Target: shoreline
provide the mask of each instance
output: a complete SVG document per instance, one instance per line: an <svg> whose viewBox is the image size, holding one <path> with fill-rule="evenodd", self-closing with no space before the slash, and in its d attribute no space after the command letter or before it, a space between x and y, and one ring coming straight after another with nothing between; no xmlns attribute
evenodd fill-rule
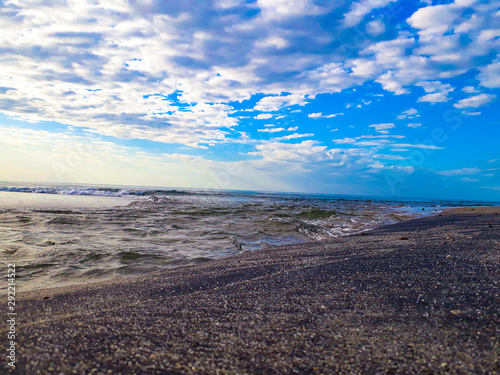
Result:
<svg viewBox="0 0 500 375"><path fill-rule="evenodd" d="M179 267L197 267L197 263L187 264L174 267L141 274L123 275L106 278L100 280L76 281L72 280L66 282L61 286L42 287L33 289L22 290L18 293L40 292L45 291L45 294L51 294L50 291L55 290L73 288L79 289L86 286L116 284L132 282L136 279L141 279L145 277L152 276L158 273L168 272ZM380 228L389 227L397 224L428 217L439 216L481 214L489 214L500 215L500 206L469 206L467 207L447 208L433 214L408 219L398 222L390 224L385 224L369 229L365 229L355 233L343 235L324 240L310 240L301 244L308 244L321 243L327 241L334 241L339 238L364 235ZM49 208L54 209L69 209L68 204L75 204L79 197L83 197L83 205L79 207L72 207L76 209L90 208L88 202L95 198L108 204L112 207L122 207L126 205L122 201L120 205L111 206L114 202L119 201L122 197L78 196L56 195L56 197L62 197L62 200L57 200L57 202L63 202L63 205L57 206L49 206L45 207L42 203L37 209ZM210 259L210 262L227 258L230 258L236 255L230 255L225 257L217 259ZM291 244L277 245L272 247L292 246L295 244ZM27 193L31 195L44 195L46 194ZM28 194L26 193L13 193L16 194ZM69 197L69 201L64 198ZM259 251L257 250L247 250L250 251ZM39 203L39 200L34 200ZM76 198L77 200L71 199Z"/></svg>
<svg viewBox="0 0 500 375"><path fill-rule="evenodd" d="M23 292L18 295L19 327L19 369L30 373L52 369L57 372L130 371L185 373L215 372L230 373L337 372L432 372L479 373L499 371L495 335L497 327L500 215L473 210L465 213L452 213L415 219L332 240L274 247L240 254L206 263L108 282ZM78 355L83 349L89 351L85 359Z"/></svg>
<svg viewBox="0 0 500 375"><path fill-rule="evenodd" d="M122 275L95 281L77 282L70 281L61 286L54 286L23 290L17 293L22 295L39 292L47 295L51 295L59 290L66 291L74 290L93 286L117 284L133 282L147 277L172 271L178 268L191 267L196 267L200 265L199 263L192 263L142 274ZM440 212L415 218L408 219L395 223L382 225L351 234L339 236L326 240L312 240L305 242L272 246L271 248L276 248L292 246L299 244L306 245L334 241L340 238L349 238L349 237L369 234L370 232L410 221L431 217L457 215L480 215L485 214L500 215L500 206L468 206L466 207L445 208ZM217 259L211 259L210 262L219 261L227 258L231 258L249 252L262 251L267 249L263 248L258 250L251 250ZM97 196L110 204L115 200L119 200L122 197L103 197ZM38 209L49 208L53 209L62 208L68 208L66 205L62 206L50 206L44 207L43 205L36 208ZM96 196L83 196L84 202L88 199L96 198ZM77 209L87 208L91 207L87 204L80 207L73 207ZM116 205L113 207L124 207L124 202L120 205ZM46 195L44 194L28 193L31 195ZM81 196L68 196L79 198ZM24 193L13 193L16 194L26 194ZM66 195L61 196L66 198ZM72 204L76 203L73 200Z"/></svg>
<svg viewBox="0 0 500 375"><path fill-rule="evenodd" d="M442 214L448 215L461 214L496 214L500 214L500 206L471 206L467 207L460 207L445 209L440 213Z"/></svg>
<svg viewBox="0 0 500 375"><path fill-rule="evenodd" d="M239 203L241 197L224 198L219 201L197 196L190 198L172 196L155 203L151 196L124 196L78 195L78 193L93 194L123 194L121 190L67 189L54 193L0 192L0 203L3 250L2 258L6 263L16 260L23 278L18 281L18 292L76 284L81 285L154 272L164 269L200 262L262 247L320 240L367 231L380 226L417 217L433 215L442 209L428 201L421 207L412 202L397 204L391 201L377 203L358 201L328 203L306 199L297 202L285 199L283 207L274 203L274 199L262 201L253 197L246 197ZM244 206L249 201L256 203L247 213ZM230 202L229 207L224 207L224 202ZM0 285L0 290L5 291L6 287ZM15 209L1 209L7 206Z"/></svg>

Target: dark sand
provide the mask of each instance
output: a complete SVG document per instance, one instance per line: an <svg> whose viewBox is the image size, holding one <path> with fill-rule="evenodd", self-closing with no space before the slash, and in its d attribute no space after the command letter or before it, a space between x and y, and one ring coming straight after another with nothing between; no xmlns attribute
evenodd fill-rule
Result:
<svg viewBox="0 0 500 375"><path fill-rule="evenodd" d="M499 306L500 215L468 213L423 218L377 229L360 235L338 238L333 241L277 247L243 254L224 259L118 282L38 291L18 295L18 372L28 374L141 373L225 373L242 374L246 373L439 374L497 373L500 369L497 337ZM3 322L0 344L2 353L6 352L6 323ZM5 354L0 366L6 366Z"/></svg>
<svg viewBox="0 0 500 375"><path fill-rule="evenodd" d="M495 214L499 215L500 213L500 207L498 206L480 206L476 207L462 207L444 210L442 214Z"/></svg>

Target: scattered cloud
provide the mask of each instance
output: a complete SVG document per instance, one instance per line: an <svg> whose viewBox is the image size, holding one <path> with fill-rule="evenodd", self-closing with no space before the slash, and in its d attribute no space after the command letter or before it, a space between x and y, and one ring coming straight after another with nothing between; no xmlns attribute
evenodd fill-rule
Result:
<svg viewBox="0 0 500 375"><path fill-rule="evenodd" d="M443 149L435 145L417 141L402 143L388 134L394 123L370 124L377 134L371 138L362 135L368 128L357 123L358 109L369 105L375 121L390 121L381 108L388 108L411 128L421 127L420 116L425 116L427 128L435 126L427 115L428 104L453 103L461 115L487 118L489 112L468 110L488 105L496 99L500 85L500 37L498 5L494 2L465 0L450 2L425 2L400 12L395 0L362 0L351 2L331 2L308 0L219 0L200 2L179 2L166 4L160 1L59 2L8 0L0 13L3 32L0 36L0 112L6 119L49 126L47 122L71 125L76 133L84 130L93 143L103 139L114 140L107 152L113 155L133 151L121 149L119 138L135 144L175 148L167 162L192 159L178 151L194 149L206 158L217 157L217 146L240 143L251 149L234 156L250 155L264 165L269 162L317 163L328 162L338 168L352 166L378 171L398 170L388 162L402 159L405 155L390 155L391 151L401 153L419 149ZM330 129L322 129L310 119L335 118L344 105L348 109L340 133L347 138L330 141ZM311 126L316 128L314 133L295 133L268 140L260 133L295 132ZM262 128L254 126L255 120L269 120ZM315 138L292 144L295 138ZM404 135L410 129L398 127ZM34 136L23 133L32 142ZM208 158L196 162L209 163Z"/></svg>
<svg viewBox="0 0 500 375"><path fill-rule="evenodd" d="M483 170L479 168L475 167L470 167L468 168L453 169L451 170L436 171L437 174L444 176L451 177L455 176L472 175L476 175L482 172L483 172Z"/></svg>
<svg viewBox="0 0 500 375"><path fill-rule="evenodd" d="M305 140L300 143L292 144L287 143L271 142L264 143L256 146L258 152L251 154L263 156L263 160L277 162L275 161L302 162L318 162L326 160L332 160L337 150L328 150L326 146L318 145L318 142L313 140Z"/></svg>
<svg viewBox="0 0 500 375"><path fill-rule="evenodd" d="M481 115L481 112L479 112L475 111L477 112L466 111L461 112L466 116L477 116Z"/></svg>
<svg viewBox="0 0 500 375"><path fill-rule="evenodd" d="M374 158L385 160L405 160L410 158L399 155L381 154L380 154L376 154L375 156L374 154Z"/></svg>
<svg viewBox="0 0 500 375"><path fill-rule="evenodd" d="M317 15L323 14L329 10L318 6L309 0L257 0L257 5L261 11L261 17L267 20L284 20L299 17Z"/></svg>
<svg viewBox="0 0 500 375"><path fill-rule="evenodd" d="M486 66L479 68L480 72L478 78L482 86L488 88L500 88L500 62L497 58L494 62ZM494 30L497 34L496 39L496 43L498 46L498 38L499 30Z"/></svg>
<svg viewBox="0 0 500 375"><path fill-rule="evenodd" d="M284 107L297 105L302 106L306 105L307 103L305 95L291 94L292 95L278 96L271 96L265 97L259 100L259 102L255 105L254 109L259 111L268 112L278 111Z"/></svg>
<svg viewBox="0 0 500 375"><path fill-rule="evenodd" d="M344 24L348 27L352 27L358 25L363 19L367 15L373 10L386 6L394 0L365 0L363 1L353 2L349 11L345 15Z"/></svg>
<svg viewBox="0 0 500 375"><path fill-rule="evenodd" d="M495 95L482 93L478 95L467 98L460 100L455 104L453 105L457 108L476 108L484 106L492 102L496 97Z"/></svg>
<svg viewBox="0 0 500 375"><path fill-rule="evenodd" d="M409 166L393 164L389 165L385 165L379 161L374 162L376 163L370 164L367 167L372 168L376 170L385 170L396 171L400 173L412 174L415 170L415 167L410 165Z"/></svg>
<svg viewBox="0 0 500 375"><path fill-rule="evenodd" d="M376 37L384 33L386 30L384 23L378 20L373 20L375 21L368 22L365 27L366 32L370 35L374 37Z"/></svg>
<svg viewBox="0 0 500 375"><path fill-rule="evenodd" d="M387 134L389 129L395 128L395 124L393 123L382 123L378 124L375 124L368 126L373 128L378 132Z"/></svg>
<svg viewBox="0 0 500 375"><path fill-rule="evenodd" d="M273 115L269 113L262 113L264 114L260 114L254 117L256 119L269 119L273 117Z"/></svg>
<svg viewBox="0 0 500 375"><path fill-rule="evenodd" d="M256 45L261 48L266 48L270 47L274 48L279 49L285 48L289 46L289 44L287 40L279 36L271 36L269 38L257 41Z"/></svg>
<svg viewBox="0 0 500 375"><path fill-rule="evenodd" d="M451 98L448 94L456 89L449 84L444 84L438 81L425 81L419 82L416 85L423 88L427 94L423 96L418 99L419 102L440 103L449 101Z"/></svg>
<svg viewBox="0 0 500 375"><path fill-rule="evenodd" d="M342 139L336 139L332 140L334 143L339 144L352 144L356 143L356 138L346 138Z"/></svg>
<svg viewBox="0 0 500 375"><path fill-rule="evenodd" d="M343 115L343 113L339 113L327 115L323 115L322 113L312 113L307 115L309 116L307 117L315 119L322 118L333 118L339 116L339 115Z"/></svg>
<svg viewBox="0 0 500 375"><path fill-rule="evenodd" d="M350 144L359 147L371 147L380 149L383 148L390 148L390 152L407 152L412 148L416 149L439 150L444 148L431 143L427 144L421 143L414 144L408 143L398 143L394 140L397 139L404 138L404 136L383 134L384 135L372 136L361 136L352 138L334 139L331 141L337 144Z"/></svg>
<svg viewBox="0 0 500 375"><path fill-rule="evenodd" d="M410 108L410 109L403 111L399 116L398 114L397 119L401 120L404 119L412 119L418 117L420 117L420 115L416 109L414 108Z"/></svg>
<svg viewBox="0 0 500 375"><path fill-rule="evenodd" d="M275 128L269 127L271 128L259 129L258 128L258 132L266 132L273 133L278 132L285 131L285 129L280 127L279 128Z"/></svg>
<svg viewBox="0 0 500 375"><path fill-rule="evenodd" d="M466 86L462 88L462 91L466 93L478 93L479 91L473 86Z"/></svg>
<svg viewBox="0 0 500 375"><path fill-rule="evenodd" d="M444 148L433 144L415 144L401 143L399 144L395 144L391 145L394 146L404 148L415 148L420 149L437 150L441 150Z"/></svg>
<svg viewBox="0 0 500 375"><path fill-rule="evenodd" d="M306 133L304 134L295 133L281 137L273 138L273 141L284 140L288 140L300 138L306 138L313 137L314 135L314 133Z"/></svg>

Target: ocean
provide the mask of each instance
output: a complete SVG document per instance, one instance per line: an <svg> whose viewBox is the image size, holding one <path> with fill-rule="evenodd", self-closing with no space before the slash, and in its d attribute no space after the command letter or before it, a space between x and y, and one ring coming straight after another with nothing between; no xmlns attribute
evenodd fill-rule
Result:
<svg viewBox="0 0 500 375"><path fill-rule="evenodd" d="M190 189L87 185L15 184L2 183L0 187L0 256L3 264L16 263L18 290L26 290L92 282L130 275L144 274L164 269L203 262L243 252L279 245L322 240L333 240L337 237L361 232L380 226L436 213L447 207L492 205L492 202L410 199L386 199L359 196L238 191L213 191ZM13 198L27 198L28 203L8 204ZM44 197L53 198L45 202Z"/></svg>

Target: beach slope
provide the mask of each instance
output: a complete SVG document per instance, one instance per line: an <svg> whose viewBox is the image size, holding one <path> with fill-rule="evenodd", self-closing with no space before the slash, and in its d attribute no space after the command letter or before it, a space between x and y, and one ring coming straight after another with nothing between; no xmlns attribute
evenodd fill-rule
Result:
<svg viewBox="0 0 500 375"><path fill-rule="evenodd" d="M497 338L499 303L500 214L471 212L413 220L330 241L268 248L202 264L114 282L27 292L17 295L17 372L22 373L152 373L353 373L494 373L499 371ZM2 324L1 345L2 352L7 352L6 324ZM7 366L4 358L0 366Z"/></svg>

